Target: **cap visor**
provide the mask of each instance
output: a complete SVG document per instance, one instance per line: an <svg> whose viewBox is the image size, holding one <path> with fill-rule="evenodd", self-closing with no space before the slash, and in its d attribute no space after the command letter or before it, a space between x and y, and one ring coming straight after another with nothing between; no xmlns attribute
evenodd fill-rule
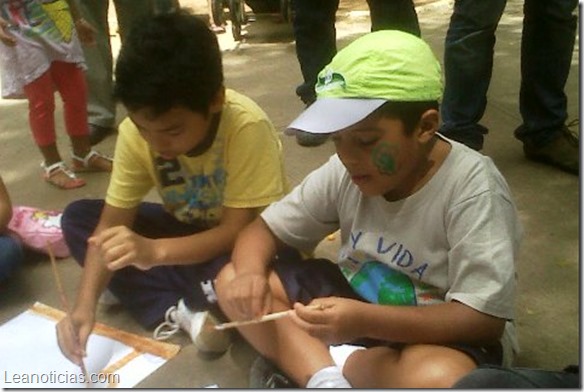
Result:
<svg viewBox="0 0 584 392"><path fill-rule="evenodd" d="M383 99L340 98L339 98L319 98L295 119L285 130L285 134L292 135L298 130L316 134L326 134L335 132L341 130L357 123L362 120L387 101Z"/></svg>

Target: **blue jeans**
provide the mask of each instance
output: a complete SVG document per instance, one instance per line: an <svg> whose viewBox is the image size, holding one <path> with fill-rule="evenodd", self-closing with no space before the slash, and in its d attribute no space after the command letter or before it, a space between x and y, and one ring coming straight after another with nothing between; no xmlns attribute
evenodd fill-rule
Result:
<svg viewBox="0 0 584 392"><path fill-rule="evenodd" d="M5 235L0 235L0 282L7 280L18 267L21 266L24 260L24 250L21 242L11 236Z"/></svg>
<svg viewBox="0 0 584 392"><path fill-rule="evenodd" d="M81 13L96 30L96 44L91 46L84 45L83 48L88 70L85 74L88 87L88 120L90 124L106 127L115 127L116 107L116 102L113 96L113 60L108 19L110 0L92 0L90 1L78 1ZM152 14L153 10L164 12L176 5L174 0L151 0L147 4L142 0L114 0L113 2L116 12L120 36L124 40L134 22Z"/></svg>
<svg viewBox="0 0 584 392"><path fill-rule="evenodd" d="M551 388L580 388L580 378L578 373L574 373L563 371L551 371L539 369L521 368L505 368L493 366L483 366L474 370L459 380L453 387L457 389L488 388L512 388L516 389Z"/></svg>
<svg viewBox="0 0 584 392"><path fill-rule="evenodd" d="M540 147L550 142L558 136L567 118L567 99L564 89L570 69L577 28L577 15L572 15L578 4L578 0L526 0L524 4L524 17L521 50L521 70L520 111L523 123L515 133L516 138L525 142L533 143L536 147Z"/></svg>
<svg viewBox="0 0 584 392"><path fill-rule="evenodd" d="M496 39L495 33L506 4L506 0L456 0L445 40L444 64L445 82L445 88L442 102L441 111L443 124L441 130L444 135L478 150L482 148L484 135L489 131L478 123L484 114L487 102L486 96L492 74L494 47Z"/></svg>
<svg viewBox="0 0 584 392"><path fill-rule="evenodd" d="M318 74L332 59L336 53L336 31L335 26L336 14L339 4L339 0L293 0L292 4L294 8L295 15L293 25L296 43L296 51L304 82L297 88L296 93L306 104L315 100L314 88ZM420 30L417 16L412 0L367 0L370 10L372 26L372 31L387 29L395 29L404 31L420 36Z"/></svg>
<svg viewBox="0 0 584 392"><path fill-rule="evenodd" d="M577 0L525 0L521 55L521 89L519 102L523 123L515 134L519 140L541 146L556 138L567 117L567 103L564 89L570 67L576 32L576 17L572 13L578 4ZM444 135L478 150L482 149L484 137L488 130L479 123L484 113L487 102L486 95L491 79L496 29L507 0L457 0L446 37L444 58L445 78L446 82L441 111L443 123L441 131Z"/></svg>

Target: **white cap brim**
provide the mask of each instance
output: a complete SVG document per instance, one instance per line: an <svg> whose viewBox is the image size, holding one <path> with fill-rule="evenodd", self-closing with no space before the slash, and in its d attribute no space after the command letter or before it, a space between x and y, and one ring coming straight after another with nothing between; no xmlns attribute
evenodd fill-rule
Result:
<svg viewBox="0 0 584 392"><path fill-rule="evenodd" d="M337 98L319 98L295 119L285 130L285 134L292 135L298 130L316 134L329 134L343 129L358 123L386 102L388 101L384 99Z"/></svg>

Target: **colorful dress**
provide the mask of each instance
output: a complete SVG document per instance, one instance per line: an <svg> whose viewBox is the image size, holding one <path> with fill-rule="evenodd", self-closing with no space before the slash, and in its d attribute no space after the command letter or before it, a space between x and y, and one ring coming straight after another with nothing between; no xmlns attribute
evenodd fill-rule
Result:
<svg viewBox="0 0 584 392"><path fill-rule="evenodd" d="M23 86L27 85L41 76L48 70L53 61L59 61L78 64L80 68L85 69L83 53L66 0L0 0L0 16L10 24L6 30L17 40L17 44L12 47L0 43L0 68L2 87L2 97L7 98L24 98Z"/></svg>

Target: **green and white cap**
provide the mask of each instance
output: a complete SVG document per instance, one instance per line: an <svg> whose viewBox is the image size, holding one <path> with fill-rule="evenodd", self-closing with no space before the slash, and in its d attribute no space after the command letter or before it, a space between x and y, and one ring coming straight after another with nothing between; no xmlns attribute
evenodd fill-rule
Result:
<svg viewBox="0 0 584 392"><path fill-rule="evenodd" d="M367 34L359 38L337 53L330 63L319 74L316 86L317 100L287 127L286 133L292 134L297 130L319 134L332 133L358 123L387 101L400 102L415 102L440 100L443 87L441 69L439 62L428 45L418 37L404 32L392 30L384 30Z"/></svg>

